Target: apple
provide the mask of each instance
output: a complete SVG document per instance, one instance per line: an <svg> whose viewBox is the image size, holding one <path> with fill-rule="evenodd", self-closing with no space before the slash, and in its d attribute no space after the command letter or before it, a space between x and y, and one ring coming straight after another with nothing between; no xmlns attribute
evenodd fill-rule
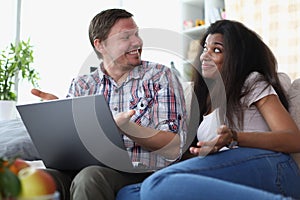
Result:
<svg viewBox="0 0 300 200"><path fill-rule="evenodd" d="M11 172L12 170L12 172L17 175L20 170L22 169L31 166L28 163L23 160L19 158L16 158L12 164L11 164L9 168Z"/></svg>
<svg viewBox="0 0 300 200"><path fill-rule="evenodd" d="M17 175L20 170L22 169L30 166L27 162L19 158L3 159L2 157L0 166L0 170L1 172L2 168L7 168L16 175Z"/></svg>
<svg viewBox="0 0 300 200"><path fill-rule="evenodd" d="M39 196L53 194L56 192L56 184L54 178L49 174L46 171L32 167L28 167L20 170L18 174L18 177L20 181L21 185L21 190L20 197L24 197L25 198Z"/></svg>

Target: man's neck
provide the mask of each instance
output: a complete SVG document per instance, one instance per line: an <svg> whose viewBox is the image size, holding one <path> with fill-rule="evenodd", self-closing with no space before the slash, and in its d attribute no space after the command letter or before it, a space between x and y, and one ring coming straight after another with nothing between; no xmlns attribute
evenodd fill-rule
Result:
<svg viewBox="0 0 300 200"><path fill-rule="evenodd" d="M104 64L103 69L104 67L104 72L108 75L119 85L120 85L125 81L128 76L129 72L134 68L128 67L123 67L119 65L110 65L108 66Z"/></svg>

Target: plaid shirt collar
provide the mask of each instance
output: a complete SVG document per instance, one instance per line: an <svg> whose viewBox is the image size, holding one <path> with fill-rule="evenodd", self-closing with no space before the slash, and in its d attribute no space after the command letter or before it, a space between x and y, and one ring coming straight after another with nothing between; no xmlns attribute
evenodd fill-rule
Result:
<svg viewBox="0 0 300 200"><path fill-rule="evenodd" d="M145 74L144 63L144 61L141 61L141 64L137 66L131 71L130 72L128 76L127 80L136 79L142 79L144 74ZM105 68L104 70L103 62L101 62L100 65L98 72L100 82L101 80L102 82L105 77L111 79L111 77L105 73Z"/></svg>

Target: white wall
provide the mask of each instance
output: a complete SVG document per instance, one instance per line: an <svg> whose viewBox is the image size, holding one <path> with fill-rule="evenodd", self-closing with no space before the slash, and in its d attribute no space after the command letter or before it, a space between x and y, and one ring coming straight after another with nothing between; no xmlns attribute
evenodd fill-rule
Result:
<svg viewBox="0 0 300 200"><path fill-rule="evenodd" d="M180 46L175 45L181 45L181 35L179 35L182 27L181 23L181 7L180 0L151 0L153 1L145 0L122 0L122 7L132 12L137 23L141 30L140 32L142 37L144 41L144 47L143 51L142 58L146 60L149 60L160 63L170 66L170 61L174 61L176 66L178 66L180 62L180 58L175 54Z"/></svg>
<svg viewBox="0 0 300 200"><path fill-rule="evenodd" d="M34 56L35 60L33 66L39 71L41 79L40 82L40 88L45 91L53 93L63 99L66 95L72 78L78 75L82 65L90 54L93 53L88 37L88 26L91 19L101 10L119 5L119 0L104 1L94 0L77 1L69 0L45 0L41 1L33 0L27 0L22 2L22 16L21 39L31 38L31 42L34 47ZM30 94L30 88L26 84L19 87L19 103L39 100Z"/></svg>
<svg viewBox="0 0 300 200"><path fill-rule="evenodd" d="M102 10L108 8L119 7L124 8L134 14L134 18L140 28L152 28L179 31L181 26L179 13L180 9L179 0L154 0L150 1L146 0L111 0L107 1L101 0L87 0L83 1L65 0L45 0L41 1L35 0L22 1L21 39L26 40L30 36L34 51L35 62L33 66L40 72L41 79L40 82L40 88L45 91L53 93L62 98L65 97L71 81L80 72L83 64L89 64L97 61L92 50L88 37L88 25L93 16ZM162 50L145 49L143 52L143 59L147 59L169 65L170 61L175 59L173 53L169 53ZM30 87L25 84L21 84L19 91L19 103L25 103L39 100L30 94ZM155 35L155 40L163 40L165 39Z"/></svg>
<svg viewBox="0 0 300 200"><path fill-rule="evenodd" d="M16 15L16 1L14 1L0 0L0 25L1 29L0 34L0 50L2 50L7 47L8 47L10 43L14 41L15 37L15 33Z"/></svg>

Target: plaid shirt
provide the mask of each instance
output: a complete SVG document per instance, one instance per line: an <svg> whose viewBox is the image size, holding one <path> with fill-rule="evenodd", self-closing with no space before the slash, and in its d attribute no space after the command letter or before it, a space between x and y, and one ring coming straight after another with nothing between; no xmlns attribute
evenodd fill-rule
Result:
<svg viewBox="0 0 300 200"><path fill-rule="evenodd" d="M113 115L133 109L137 111L130 120L142 126L149 127L159 130L169 131L180 134L181 144L181 149L185 143L186 137L186 114L184 98L182 87L177 77L174 76L169 68L159 64L146 61L142 61L141 65L134 68L129 74L126 80L119 86L113 79L103 72L102 63L99 68L89 75L83 75L73 79L67 97L73 97L98 94L103 94L107 101ZM165 167L176 160L169 160L157 154L147 151L124 135L123 136L124 143L133 162L137 162L150 168L155 169Z"/></svg>

